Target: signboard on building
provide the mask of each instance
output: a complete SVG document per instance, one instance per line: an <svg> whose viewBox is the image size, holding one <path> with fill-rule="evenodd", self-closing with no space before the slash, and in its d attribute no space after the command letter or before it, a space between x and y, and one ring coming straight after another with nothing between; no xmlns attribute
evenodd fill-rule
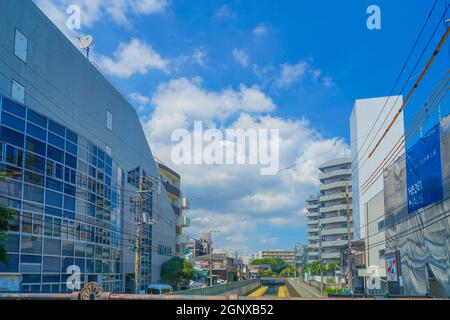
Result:
<svg viewBox="0 0 450 320"><path fill-rule="evenodd" d="M407 190L408 204L408 213L416 212L419 209L443 200L443 187L441 161L440 140L439 124L435 126L412 147L406 153Z"/></svg>
<svg viewBox="0 0 450 320"><path fill-rule="evenodd" d="M393 282L397 282L398 280L398 270L397 255L395 254L390 255L386 256L386 262L387 266L386 271L387 277L387 281Z"/></svg>

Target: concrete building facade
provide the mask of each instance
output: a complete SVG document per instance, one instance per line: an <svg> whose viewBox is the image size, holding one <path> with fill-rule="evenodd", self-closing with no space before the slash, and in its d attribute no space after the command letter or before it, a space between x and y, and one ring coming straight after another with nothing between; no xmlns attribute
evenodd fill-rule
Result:
<svg viewBox="0 0 450 320"><path fill-rule="evenodd" d="M324 263L333 262L340 263L340 250L343 245L348 242L347 215L349 215L350 225L350 237L352 237L353 230L352 217L352 204L351 159L347 158L339 158L327 162L319 167L320 173L319 177L320 181L320 187L319 185L320 195L319 200L320 204L319 213L319 245L322 249L322 259ZM347 194L348 196L348 211L347 213Z"/></svg>
<svg viewBox="0 0 450 320"><path fill-rule="evenodd" d="M7 175L0 187L0 203L15 209L16 215L7 238L8 265L0 265L0 271L21 274L21 291L36 292L66 292L72 290L65 285L73 267L81 273L81 286L91 281L98 282L106 291L121 292L134 290L136 197L140 180L144 179L143 188L156 191L146 193L144 214L159 221L155 226L144 222L142 243L140 286L143 290L148 284L160 281L160 267L171 255L160 253L155 245L160 243L175 253L175 215L165 190L158 185L159 170L151 152L136 112L128 102L102 74L51 22L32 1L18 0L0 0L0 37L2 44L0 49L1 141L2 154L0 168Z"/></svg>
<svg viewBox="0 0 450 320"><path fill-rule="evenodd" d="M306 205L307 229L308 251L307 258L308 256L308 263L319 260L319 203L318 196L310 196L306 201Z"/></svg>
<svg viewBox="0 0 450 320"><path fill-rule="evenodd" d="M287 250L269 250L265 251L262 251L262 259L266 259L279 258L281 259L288 264L291 265L295 266L296 262L295 251Z"/></svg>
<svg viewBox="0 0 450 320"><path fill-rule="evenodd" d="M176 220L175 232L176 240L176 248L175 252L177 256L183 257L188 254L189 248L190 238L183 233L183 229L190 226L190 219L183 214L183 210L188 208L188 200L182 195L181 188L181 178L179 174L165 165L158 162L158 166L161 174L162 182L165 188L175 214Z"/></svg>

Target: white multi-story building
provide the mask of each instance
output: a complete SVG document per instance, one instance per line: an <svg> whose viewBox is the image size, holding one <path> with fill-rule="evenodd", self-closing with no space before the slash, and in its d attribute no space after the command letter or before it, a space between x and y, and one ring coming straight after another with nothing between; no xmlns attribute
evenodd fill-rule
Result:
<svg viewBox="0 0 450 320"><path fill-rule="evenodd" d="M403 112L399 116L371 157L367 158L403 103L403 96L393 96L376 98L356 100L350 119L351 140L352 164L353 206L354 236L356 240L365 240L365 261L366 269L370 266L380 266L381 276L385 276L385 265L384 256L385 250L384 215L383 170L390 162L395 160L405 152L404 147L400 147L391 159L383 162L384 159L389 158L390 151L397 148L397 143L404 133L404 125ZM364 271L359 274L365 276Z"/></svg>

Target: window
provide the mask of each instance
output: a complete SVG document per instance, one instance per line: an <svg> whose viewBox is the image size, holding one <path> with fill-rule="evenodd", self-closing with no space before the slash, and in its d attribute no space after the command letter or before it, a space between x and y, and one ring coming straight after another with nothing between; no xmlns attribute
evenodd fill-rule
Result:
<svg viewBox="0 0 450 320"><path fill-rule="evenodd" d="M378 231L381 231L385 229L385 220L381 220L383 221L378 222Z"/></svg>
<svg viewBox="0 0 450 320"><path fill-rule="evenodd" d="M12 99L13 99L23 104L24 104L25 100L25 87L21 85L21 84L14 80L12 82L12 88L11 95Z"/></svg>
<svg viewBox="0 0 450 320"><path fill-rule="evenodd" d="M39 139L43 141L46 141L46 131L37 126L34 125L30 123L27 123L27 134L34 137Z"/></svg>
<svg viewBox="0 0 450 320"><path fill-rule="evenodd" d="M28 121L29 121L44 128L47 128L47 119L43 116L29 109L27 115L27 117Z"/></svg>
<svg viewBox="0 0 450 320"><path fill-rule="evenodd" d="M46 202L45 200L46 205L48 205L60 208L62 207L62 195L59 193L48 190L46 190Z"/></svg>
<svg viewBox="0 0 450 320"><path fill-rule="evenodd" d="M112 111L107 110L107 129L111 131L113 130L113 116L111 112Z"/></svg>
<svg viewBox="0 0 450 320"><path fill-rule="evenodd" d="M385 257L385 249L381 249L383 250L379 250L379 257L380 259L384 259Z"/></svg>
<svg viewBox="0 0 450 320"><path fill-rule="evenodd" d="M48 145L47 150L47 157L58 162L63 163L64 152L63 151Z"/></svg>
<svg viewBox="0 0 450 320"><path fill-rule="evenodd" d="M35 153L45 156L45 153L46 147L45 143L39 141L35 139L28 136L26 138L26 149Z"/></svg>
<svg viewBox="0 0 450 320"><path fill-rule="evenodd" d="M27 62L28 42L28 40L26 36L21 32L17 29L15 31L15 39L14 54L21 60L25 63Z"/></svg>
<svg viewBox="0 0 450 320"><path fill-rule="evenodd" d="M25 125L25 121L17 117L11 115L5 112L2 112L1 120L2 124L12 128L21 132L24 132Z"/></svg>
<svg viewBox="0 0 450 320"><path fill-rule="evenodd" d="M45 189L26 184L24 184L24 199L30 201L41 203L44 201L44 190Z"/></svg>
<svg viewBox="0 0 450 320"><path fill-rule="evenodd" d="M23 148L24 140L24 136L23 134L13 130L7 128L2 126L0 130L0 139L3 141L11 144L18 147Z"/></svg>
<svg viewBox="0 0 450 320"><path fill-rule="evenodd" d="M37 173L44 174L45 172L45 159L39 156L31 154L32 153L27 152L25 158L25 165L27 170L33 171Z"/></svg>
<svg viewBox="0 0 450 320"><path fill-rule="evenodd" d="M27 171L25 173L25 182L39 186L44 186L44 176L31 172Z"/></svg>
<svg viewBox="0 0 450 320"><path fill-rule="evenodd" d="M65 128L57 123L51 120L49 120L49 131L50 131L59 135L63 137L65 137Z"/></svg>
<svg viewBox="0 0 450 320"><path fill-rule="evenodd" d="M53 145L61 149L64 149L64 139L61 138L51 133L49 133L48 136L48 142Z"/></svg>

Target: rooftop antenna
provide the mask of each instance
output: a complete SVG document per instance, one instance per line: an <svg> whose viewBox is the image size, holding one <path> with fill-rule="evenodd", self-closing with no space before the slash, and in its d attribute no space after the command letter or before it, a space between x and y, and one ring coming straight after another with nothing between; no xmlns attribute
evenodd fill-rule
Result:
<svg viewBox="0 0 450 320"><path fill-rule="evenodd" d="M86 50L86 56L88 60L89 58L90 46L91 46L93 42L93 37L90 35L89 35L82 37L78 37L79 41L79 47Z"/></svg>

